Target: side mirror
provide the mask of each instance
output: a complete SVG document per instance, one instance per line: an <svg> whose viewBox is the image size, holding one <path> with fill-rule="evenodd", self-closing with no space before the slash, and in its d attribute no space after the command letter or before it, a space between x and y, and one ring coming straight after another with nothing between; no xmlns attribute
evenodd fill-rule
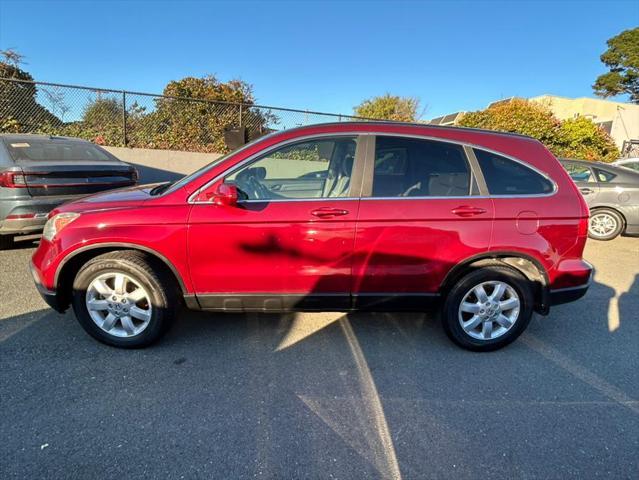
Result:
<svg viewBox="0 0 639 480"><path fill-rule="evenodd" d="M222 206L235 206L237 203L239 195L238 194L238 190L236 186L231 184L220 183L215 190L212 199L214 204Z"/></svg>
<svg viewBox="0 0 639 480"><path fill-rule="evenodd" d="M202 192L197 196L196 201L201 202L210 202L216 205L225 206L232 206L236 205L239 197L238 190L235 185L220 182L220 183Z"/></svg>

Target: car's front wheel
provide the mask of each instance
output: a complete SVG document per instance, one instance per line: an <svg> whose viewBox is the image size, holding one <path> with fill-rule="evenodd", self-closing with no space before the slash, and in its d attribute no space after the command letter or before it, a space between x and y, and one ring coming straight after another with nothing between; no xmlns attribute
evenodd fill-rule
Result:
<svg viewBox="0 0 639 480"><path fill-rule="evenodd" d="M532 317L533 296L530 281L519 272L509 267L495 266L487 266L473 271L462 277L450 291L445 302L442 315L443 327L450 338L459 345L467 349L478 351L487 351L499 349L514 341L526 328Z"/></svg>
<svg viewBox="0 0 639 480"><path fill-rule="evenodd" d="M598 209L593 211L589 220L589 237L593 239L605 241L614 239L623 231L623 219L616 211L609 209Z"/></svg>
<svg viewBox="0 0 639 480"><path fill-rule="evenodd" d="M80 324L90 335L102 342L121 348L137 348L149 345L159 339L170 326L174 319L179 301L176 287L172 277L157 261L141 252L133 251L115 251L98 256L83 266L77 274L73 286L73 309Z"/></svg>

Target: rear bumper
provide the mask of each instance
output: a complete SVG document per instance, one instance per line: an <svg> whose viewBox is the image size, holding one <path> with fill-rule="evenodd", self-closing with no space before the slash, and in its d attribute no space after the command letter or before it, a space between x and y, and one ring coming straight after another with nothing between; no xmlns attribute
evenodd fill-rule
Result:
<svg viewBox="0 0 639 480"><path fill-rule="evenodd" d="M7 234L25 234L42 230L47 220L47 213L41 213L32 218L14 219L6 219L0 222L0 234L6 235Z"/></svg>
<svg viewBox="0 0 639 480"><path fill-rule="evenodd" d="M86 195L64 195L66 196L18 197L0 199L0 234L26 234L41 231L46 222L48 213L60 205L64 203L78 199ZM27 218L6 218L10 215L22 216L31 214L35 217Z"/></svg>
<svg viewBox="0 0 639 480"><path fill-rule="evenodd" d="M563 304L575 301L581 298L585 295L593 280L594 270L591 270L590 276L586 284L570 287L549 290L549 305L551 306Z"/></svg>

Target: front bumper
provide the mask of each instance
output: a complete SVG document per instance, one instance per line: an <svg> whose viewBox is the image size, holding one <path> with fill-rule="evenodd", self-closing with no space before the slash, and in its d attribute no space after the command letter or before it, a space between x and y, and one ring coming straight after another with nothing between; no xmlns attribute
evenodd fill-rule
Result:
<svg viewBox="0 0 639 480"><path fill-rule="evenodd" d="M50 290L43 286L39 276L38 272L33 263L30 263L30 268L34 281L36 288L43 299L51 308L61 313L62 313L67 309L61 305L56 290Z"/></svg>
<svg viewBox="0 0 639 480"><path fill-rule="evenodd" d="M594 273L594 269L592 269L587 284L572 287L553 289L549 290L549 305L551 306L563 304L575 301L581 298L585 295L593 280Z"/></svg>

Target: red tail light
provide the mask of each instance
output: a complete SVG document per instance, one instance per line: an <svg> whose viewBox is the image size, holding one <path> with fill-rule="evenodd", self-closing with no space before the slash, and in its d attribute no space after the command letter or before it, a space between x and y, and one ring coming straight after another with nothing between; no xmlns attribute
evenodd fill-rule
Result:
<svg viewBox="0 0 639 480"><path fill-rule="evenodd" d="M25 175L21 172L11 171L0 172L0 186L7 188L25 188L27 187Z"/></svg>
<svg viewBox="0 0 639 480"><path fill-rule="evenodd" d="M13 220L24 219L35 218L36 214L34 213L29 213L27 214L10 214L5 217L5 220Z"/></svg>

